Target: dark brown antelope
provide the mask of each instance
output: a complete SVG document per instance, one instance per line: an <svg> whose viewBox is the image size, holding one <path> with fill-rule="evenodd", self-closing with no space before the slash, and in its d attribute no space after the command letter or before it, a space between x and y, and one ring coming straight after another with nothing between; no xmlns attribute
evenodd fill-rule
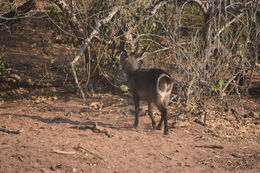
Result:
<svg viewBox="0 0 260 173"><path fill-rule="evenodd" d="M160 69L139 69L139 65L138 60L135 55L129 55L129 56L120 58L120 62L121 66L125 72L127 78L128 84L132 94L135 107L135 116L134 127L137 128L138 124L138 117L140 109L139 104L140 100L147 101L148 105L148 114L151 119L153 128L156 128L156 124L154 120L152 106L155 105L161 113L161 118L159 123L156 129L160 130L162 125L162 121L164 120L164 134L167 135L168 133L167 109L167 107L170 99L170 95L172 90L173 85L173 81L170 75L164 71Z"/></svg>

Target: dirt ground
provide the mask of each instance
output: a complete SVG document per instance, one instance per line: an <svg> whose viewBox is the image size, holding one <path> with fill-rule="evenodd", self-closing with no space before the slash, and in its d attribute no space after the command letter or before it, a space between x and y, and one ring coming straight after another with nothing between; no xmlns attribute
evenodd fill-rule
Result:
<svg viewBox="0 0 260 173"><path fill-rule="evenodd" d="M234 129L229 132L230 136L224 135L220 132L227 131L226 126L219 130L215 129L211 126L202 126L194 122L178 120L174 128L171 129L169 135L165 136L162 131L152 130L149 116L141 116L138 129L132 128L133 120L133 113L128 101L116 96L106 95L96 99L88 99L89 106L83 106L81 100L73 97L69 97L52 101L42 101L38 103L27 102L21 103L2 103L0 107L0 125L9 130L19 130L19 134L13 134L4 132L0 132L0 173L25 172L115 172L242 172L255 173L260 171L259 130L257 126L250 134L245 129L241 136L235 133L230 133L236 131L243 131L240 129ZM101 102L103 105L102 110L98 107ZM159 116L156 116L158 122Z"/></svg>
<svg viewBox="0 0 260 173"><path fill-rule="evenodd" d="M54 67L47 67L51 62L62 67L66 62L59 62L59 57L67 56L66 48L62 48L61 44L58 39L51 36L53 30L37 19L31 19L21 25L15 25L8 30L0 30L0 45L4 45L6 49L5 57L11 71L19 75L26 84L32 84L32 87L14 83L14 85L1 83L0 106L0 173L41 173L56 172L65 173L95 172L99 173L108 172L182 172L208 173L217 172L239 172L256 173L260 171L260 99L257 93L240 100L235 99L230 102L234 109L243 113L243 121L239 123L231 112L225 112L221 106L217 107L218 103L217 97L207 102L207 117L206 126L202 126L198 121L199 117L194 114L181 114L167 136L163 135L163 131L152 130L150 117L146 115L146 108L143 104L143 112L137 129L132 128L134 120L133 111L133 104L129 95L123 94L119 95L111 94L97 94L92 98L88 98L87 105L82 105L82 100L67 91L62 91L58 88L48 85L43 88L39 86L43 81L48 83L47 79L55 78L58 73ZM174 115L176 115L178 110L175 105L171 105L169 112L169 125L172 125ZM56 43L48 41L50 37L56 39ZM27 23L34 22L35 28ZM160 117L156 112L157 124ZM55 81L57 85L63 81ZM6 99L10 97L15 99Z"/></svg>

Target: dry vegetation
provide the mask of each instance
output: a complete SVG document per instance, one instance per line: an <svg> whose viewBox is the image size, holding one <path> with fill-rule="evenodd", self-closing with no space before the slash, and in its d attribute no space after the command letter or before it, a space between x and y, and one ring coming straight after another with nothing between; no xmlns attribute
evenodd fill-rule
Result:
<svg viewBox="0 0 260 173"><path fill-rule="evenodd" d="M79 0L69 4L67 0L46 1L16 0L0 2L0 172L146 172L228 172L257 172L260 168L259 142L260 138L260 58L260 5L257 0L247 1L217 0L213 1L193 0L191 4L183 0L169 1L160 0L154 1L117 1L95 0L86 2ZM133 118L133 104L122 72L119 67L119 59L123 51L129 53L133 52L144 53L142 67L159 67L169 72L175 80L175 86L170 107L169 123L172 127L168 136L163 136L161 132L151 130L149 116L141 116L138 130L132 128ZM155 118L159 120L158 112ZM145 107L142 114L146 114Z"/></svg>

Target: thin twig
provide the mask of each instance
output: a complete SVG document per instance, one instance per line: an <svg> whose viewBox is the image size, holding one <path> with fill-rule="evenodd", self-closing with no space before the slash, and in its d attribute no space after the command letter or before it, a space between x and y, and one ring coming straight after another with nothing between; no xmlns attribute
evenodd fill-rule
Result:
<svg viewBox="0 0 260 173"><path fill-rule="evenodd" d="M63 151L54 149L52 149L53 154L54 153L66 155L71 155L76 153L72 151L72 152Z"/></svg>
<svg viewBox="0 0 260 173"><path fill-rule="evenodd" d="M159 151L158 151L160 154L169 160L173 160L172 159L171 157L166 155L163 153Z"/></svg>
<svg viewBox="0 0 260 173"><path fill-rule="evenodd" d="M237 76L238 75L246 70L247 69L242 69L239 71L231 78L226 82L225 87L221 90L221 94L222 92L223 94L229 85Z"/></svg>
<svg viewBox="0 0 260 173"><path fill-rule="evenodd" d="M186 98L186 105L188 105L189 97L189 96L191 93L191 87L192 87L196 77L194 75L191 81L190 81L187 89Z"/></svg>
<svg viewBox="0 0 260 173"><path fill-rule="evenodd" d="M234 16L236 17L220 29L216 35L215 36L213 40L216 40L224 30L230 26L231 26L231 24L235 22L245 14L243 13L239 14L238 16Z"/></svg>
<svg viewBox="0 0 260 173"><path fill-rule="evenodd" d="M89 151L89 150L85 148L79 143L76 148L75 146L76 151L77 150L82 150L89 153L90 154L96 157L101 160L106 161L104 159L97 154L92 152L93 151Z"/></svg>

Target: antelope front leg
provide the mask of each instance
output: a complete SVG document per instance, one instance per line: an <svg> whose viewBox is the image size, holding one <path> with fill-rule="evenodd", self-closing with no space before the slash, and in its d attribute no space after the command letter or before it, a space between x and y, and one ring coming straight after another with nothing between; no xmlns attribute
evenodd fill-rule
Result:
<svg viewBox="0 0 260 173"><path fill-rule="evenodd" d="M133 125L135 129L136 128L137 128L139 120L138 119L139 114L140 110L139 99L136 97L134 97L135 111L135 120Z"/></svg>

